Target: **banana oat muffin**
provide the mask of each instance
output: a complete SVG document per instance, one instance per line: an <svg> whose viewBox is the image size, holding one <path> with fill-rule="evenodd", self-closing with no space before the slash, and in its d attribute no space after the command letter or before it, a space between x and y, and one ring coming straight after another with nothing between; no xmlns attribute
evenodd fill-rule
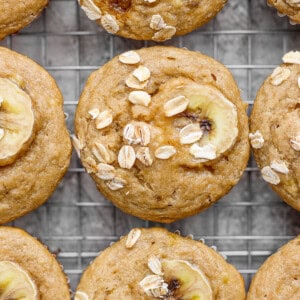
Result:
<svg viewBox="0 0 300 300"><path fill-rule="evenodd" d="M79 101L75 121L77 137L74 142L83 164L95 181L98 189L117 206L126 212L144 219L162 222L171 222L195 214L211 205L230 190L237 182L243 173L247 163L249 154L248 131L248 120L245 112L246 106L241 100L239 90L230 72L221 64L213 59L199 53L172 47L154 47L124 53L112 60L90 76Z"/></svg>
<svg viewBox="0 0 300 300"><path fill-rule="evenodd" d="M131 230L129 234L102 252L88 268L84 273L77 288L75 300L112 300L119 299L126 300L175 299L189 300L196 299L210 300L214 299L225 300L245 300L245 294L243 278L233 266L226 262L224 258L214 250L200 242L189 238L185 238L161 228L141 229L136 228Z"/></svg>
<svg viewBox="0 0 300 300"><path fill-rule="evenodd" d="M94 20L106 30L107 32L138 40L153 40L159 42L170 39L174 36L186 34L210 21L223 7L228 0L133 0L78 0L79 4L90 20Z"/></svg>
<svg viewBox="0 0 300 300"><path fill-rule="evenodd" d="M296 300L300 299L300 235L297 238L289 242L281 248L274 254L268 258L260 268L252 280L249 291L247 296L247 300Z"/></svg>
<svg viewBox="0 0 300 300"><path fill-rule="evenodd" d="M23 299L34 300L66 300L70 299L70 294L67 279L60 264L56 260L54 256L47 250L47 248L36 239L24 231L16 228L2 226L0 229L0 299L7 300L19 300Z"/></svg>
<svg viewBox="0 0 300 300"><path fill-rule="evenodd" d="M6 36L10 34L14 33L18 31L30 23L41 13L44 8L48 3L48 0L8 0L10 1L4 0L0 0L0 40Z"/></svg>
<svg viewBox="0 0 300 300"><path fill-rule="evenodd" d="M276 8L278 11L280 13L288 16L292 23L293 22L299 24L300 22L300 0L267 0L269 5Z"/></svg>
<svg viewBox="0 0 300 300"><path fill-rule="evenodd" d="M71 144L68 132L65 125L62 96L53 78L40 66L28 58L22 55L5 48L0 47L0 178L0 224L8 222L33 210L45 202L52 193L65 173L69 164L71 152Z"/></svg>
<svg viewBox="0 0 300 300"><path fill-rule="evenodd" d="M250 122L250 138L256 161L261 170L263 179L269 183L274 191L276 191L283 199L283 200L296 209L300 211L300 51L287 53L283 58L284 64L276 68L263 84L259 91L255 100Z"/></svg>

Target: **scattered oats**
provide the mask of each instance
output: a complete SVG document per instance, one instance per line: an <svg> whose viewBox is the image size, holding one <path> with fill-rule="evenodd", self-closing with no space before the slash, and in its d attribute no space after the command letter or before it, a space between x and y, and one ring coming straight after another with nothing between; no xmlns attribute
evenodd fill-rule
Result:
<svg viewBox="0 0 300 300"><path fill-rule="evenodd" d="M286 1L289 5L293 7L300 8L300 0L286 0Z"/></svg>
<svg viewBox="0 0 300 300"><path fill-rule="evenodd" d="M183 144L191 144L196 142L200 140L203 135L203 132L200 127L199 124L189 124L180 130L179 134L180 138L180 143Z"/></svg>
<svg viewBox="0 0 300 300"><path fill-rule="evenodd" d="M298 151L300 151L300 135L299 135L294 138L290 140L291 147L295 150Z"/></svg>
<svg viewBox="0 0 300 300"><path fill-rule="evenodd" d="M151 166L153 162L153 160L150 153L150 149L147 147L139 147L136 151L136 158L146 166Z"/></svg>
<svg viewBox="0 0 300 300"><path fill-rule="evenodd" d="M125 64L130 64L128 65L135 64L136 64L140 62L140 57L138 53L134 51L129 51L124 53L120 55L119 56L119 61Z"/></svg>
<svg viewBox="0 0 300 300"><path fill-rule="evenodd" d="M263 147L264 143L264 139L262 135L258 129L255 133L250 133L249 136L250 141L251 145L254 149L259 149Z"/></svg>
<svg viewBox="0 0 300 300"><path fill-rule="evenodd" d="M170 117L180 113L184 111L187 107L189 103L189 99L188 99L184 96L179 96L167 101L164 105L164 109L166 116Z"/></svg>
<svg viewBox="0 0 300 300"><path fill-rule="evenodd" d="M161 15L157 14L152 16L150 24L150 28L155 30L159 30L167 26L163 19Z"/></svg>
<svg viewBox="0 0 300 300"><path fill-rule="evenodd" d="M95 160L91 157L87 157L83 162L85 168L87 172L87 173L91 174L89 173L96 173L97 171L97 164Z"/></svg>
<svg viewBox="0 0 300 300"><path fill-rule="evenodd" d="M124 188L124 187L127 182L123 179L116 177L115 176L112 180L107 182L106 184L110 189L114 191Z"/></svg>
<svg viewBox="0 0 300 300"><path fill-rule="evenodd" d="M130 88L137 89L143 89L147 86L148 82L148 80L144 81L145 82L141 82L134 76L132 75L134 74L130 74L128 78L125 80L125 84Z"/></svg>
<svg viewBox="0 0 300 300"><path fill-rule="evenodd" d="M180 129L190 124L192 124L192 121L189 119L185 117L179 117L181 118L176 118L173 122L173 126L177 128L181 128Z"/></svg>
<svg viewBox="0 0 300 300"><path fill-rule="evenodd" d="M147 275L139 284L141 287L145 292L151 290L159 288L163 286L164 281L162 277L158 275Z"/></svg>
<svg viewBox="0 0 300 300"><path fill-rule="evenodd" d="M77 291L75 295L74 300L89 300L89 298L87 294L81 291Z"/></svg>
<svg viewBox="0 0 300 300"><path fill-rule="evenodd" d="M176 32L176 28L174 26L170 26L168 25L166 26L157 32L153 35L152 40L159 42L162 42L170 39L174 36Z"/></svg>
<svg viewBox="0 0 300 300"><path fill-rule="evenodd" d="M101 19L101 23L104 29L109 33L114 34L118 32L119 30L119 26L115 17L109 14L105 14Z"/></svg>
<svg viewBox="0 0 300 300"><path fill-rule="evenodd" d="M262 176L265 181L272 184L276 185L280 183L280 177L272 170L270 166L265 166L261 171Z"/></svg>
<svg viewBox="0 0 300 300"><path fill-rule="evenodd" d="M161 262L160 261L156 256L151 256L148 260L148 266L149 268L154 274L162 276L163 275Z"/></svg>
<svg viewBox="0 0 300 300"><path fill-rule="evenodd" d="M109 164L101 163L97 165L97 170L98 172L96 174L97 177L103 180L112 180L115 176L115 168Z"/></svg>
<svg viewBox="0 0 300 300"><path fill-rule="evenodd" d="M298 85L299 89L300 87L300 76L299 76L297 81Z"/></svg>
<svg viewBox="0 0 300 300"><path fill-rule="evenodd" d="M135 228L131 230L128 235L127 238L125 245L125 246L127 249L131 249L136 243L140 237L141 235L141 230L137 228Z"/></svg>
<svg viewBox="0 0 300 300"><path fill-rule="evenodd" d="M72 136L71 134L72 142L73 146L76 152L78 157L80 158L80 152L83 148L83 145L77 137L73 134ZM0 140L1 138L1 128L0 130ZM3 134L4 136L4 132L3 130Z"/></svg>
<svg viewBox="0 0 300 300"><path fill-rule="evenodd" d="M278 160L276 161L272 161L270 165L271 169L275 170L277 172L284 174L288 174L289 172L289 170L285 162L284 161L280 161Z"/></svg>
<svg viewBox="0 0 300 300"><path fill-rule="evenodd" d="M280 67L280 66L276 68L275 68L272 74L271 75L271 84L275 86L277 86L281 84L289 78L291 73L290 69L285 67Z"/></svg>
<svg viewBox="0 0 300 300"><path fill-rule="evenodd" d="M209 247L212 249L217 252L217 247L213 245L214 246Z"/></svg>
<svg viewBox="0 0 300 300"><path fill-rule="evenodd" d="M216 158L217 156L216 151L216 147L212 144L209 143L209 144L202 146L201 146L198 144L193 144L190 148L190 154L191 154L196 158L201 159L212 160Z"/></svg>
<svg viewBox="0 0 300 300"><path fill-rule="evenodd" d="M108 126L112 123L113 119L113 116L111 111L106 110L102 112L101 112L96 119L96 128L98 129L102 129Z"/></svg>
<svg viewBox="0 0 300 300"><path fill-rule="evenodd" d="M134 104L141 105L148 107L148 106L151 101L151 94L150 96L147 92L141 91L134 91L130 93L128 98L130 102Z"/></svg>
<svg viewBox="0 0 300 300"><path fill-rule="evenodd" d="M130 123L125 126L123 130L123 137L124 141L130 144L139 144L139 143L144 146L148 145L150 142L151 137L151 133L149 128L147 124L142 122L138 122L140 123L132 124Z"/></svg>
<svg viewBox="0 0 300 300"><path fill-rule="evenodd" d="M156 2L156 0L144 0L145 2L152 3Z"/></svg>
<svg viewBox="0 0 300 300"><path fill-rule="evenodd" d="M135 127L134 125L129 123L129 124L126 125L123 130L123 137L124 141L125 141L130 144L139 144L141 140L135 136Z"/></svg>
<svg viewBox="0 0 300 300"><path fill-rule="evenodd" d="M121 168L131 169L135 163L136 157L134 149L132 146L124 145L120 150L118 156L118 161Z"/></svg>
<svg viewBox="0 0 300 300"><path fill-rule="evenodd" d="M93 0L83 0L81 5L80 3L81 1L79 0L78 1L81 6L82 10L86 13L87 17L91 20L96 20L100 19L102 15L101 11L95 4Z"/></svg>
<svg viewBox="0 0 300 300"><path fill-rule="evenodd" d="M160 159L168 159L174 155L175 155L177 151L176 151L175 147L171 146L162 146L158 148L157 148L155 152L155 157L159 158Z"/></svg>
<svg viewBox="0 0 300 300"><path fill-rule="evenodd" d="M151 137L151 132L148 125L142 122L138 124L137 129L138 135L139 135L141 140L141 144L142 146L146 146L150 143Z"/></svg>
<svg viewBox="0 0 300 300"><path fill-rule="evenodd" d="M99 116L100 112L98 108L95 108L93 109L88 112L92 117L92 119L95 119Z"/></svg>
<svg viewBox="0 0 300 300"><path fill-rule="evenodd" d="M284 55L282 59L284 63L287 63L300 64L300 51L292 51L288 52L288 53Z"/></svg>
<svg viewBox="0 0 300 300"><path fill-rule="evenodd" d="M1 141L4 136L4 129L0 128L0 139ZM77 150L75 147L75 145L74 147L79 157L80 155L80 149L78 153ZM74 143L72 144L74 145Z"/></svg>
<svg viewBox="0 0 300 300"><path fill-rule="evenodd" d="M168 284L164 282L161 287L153 289L150 290L151 294L151 296L155 297L156 298L165 298L169 293Z"/></svg>
<svg viewBox="0 0 300 300"><path fill-rule="evenodd" d="M111 163L113 160L106 146L101 143L97 142L96 141L95 145L98 151L98 152L102 159L101 161L104 161L106 163Z"/></svg>
<svg viewBox="0 0 300 300"><path fill-rule="evenodd" d="M150 70L147 67L143 66L139 66L138 68L134 70L132 74L133 74L133 76L137 78L140 82L144 82L150 78L151 74Z"/></svg>

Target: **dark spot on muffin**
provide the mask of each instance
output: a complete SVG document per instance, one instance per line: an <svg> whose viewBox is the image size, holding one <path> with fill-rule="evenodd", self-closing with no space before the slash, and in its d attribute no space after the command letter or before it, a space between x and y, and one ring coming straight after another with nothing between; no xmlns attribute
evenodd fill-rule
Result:
<svg viewBox="0 0 300 300"><path fill-rule="evenodd" d="M131 5L131 0L110 0L109 3L110 1L110 6L115 10L119 12L125 12L130 9Z"/></svg>

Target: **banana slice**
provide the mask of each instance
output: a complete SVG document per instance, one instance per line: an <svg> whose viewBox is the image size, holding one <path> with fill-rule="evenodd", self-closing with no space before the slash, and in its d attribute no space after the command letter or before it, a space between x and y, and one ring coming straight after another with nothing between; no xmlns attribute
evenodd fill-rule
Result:
<svg viewBox="0 0 300 300"><path fill-rule="evenodd" d="M177 88L182 91L179 93L189 99L189 104L187 109L183 115L194 122L198 123L203 132L203 135L198 144L202 148L208 145L214 148L215 152L215 159L223 153L230 149L234 144L238 135L238 123L237 110L234 104L227 99L219 90L212 86L195 84L191 84Z"/></svg>
<svg viewBox="0 0 300 300"><path fill-rule="evenodd" d="M39 300L37 289L35 284L29 276L20 266L15 263L8 261L0 261L0 300Z"/></svg>
<svg viewBox="0 0 300 300"><path fill-rule="evenodd" d="M172 296L172 299L189 300L213 300L213 295L212 290L209 282L206 277L201 270L197 267L192 265L188 262L183 260L162 260L162 267L164 275L164 281L168 283L169 296Z"/></svg>
<svg viewBox="0 0 300 300"><path fill-rule="evenodd" d="M6 78L0 78L0 166L4 166L12 163L20 156L22 152L26 150L30 144L33 138L34 116L31 100L28 94L20 88L17 84Z"/></svg>

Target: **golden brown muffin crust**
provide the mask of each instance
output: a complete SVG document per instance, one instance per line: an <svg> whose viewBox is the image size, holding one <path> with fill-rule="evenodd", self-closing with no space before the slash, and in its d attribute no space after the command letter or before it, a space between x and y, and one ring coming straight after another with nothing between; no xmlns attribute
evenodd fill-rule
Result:
<svg viewBox="0 0 300 300"><path fill-rule="evenodd" d="M210 283L213 293L213 299L217 300L241 300L245 299L245 294L243 278L234 267L226 262L220 254L202 243L188 238L184 238L160 228L153 228L149 229L141 229L141 236L130 250L125 247L127 237L123 237L120 241L115 243L110 247L103 251L86 270L83 275L76 290L86 293L90 300L108 300L121 299L128 300L141 299L139 300L154 299L145 294L138 284L146 275L151 273L147 265L148 260L150 256L155 256L162 259L178 259L188 261L199 268L205 275Z"/></svg>
<svg viewBox="0 0 300 300"><path fill-rule="evenodd" d="M25 0L21 1L17 0L0 0L0 40L9 34L14 33L18 31L33 21L41 12L48 3L48 0Z"/></svg>
<svg viewBox="0 0 300 300"><path fill-rule="evenodd" d="M24 91L30 96L34 112L35 122L35 136L29 147L14 163L0 167L0 224L8 222L33 210L45 202L55 189L68 168L71 152L71 144L68 132L65 125L65 120L63 110L63 101L62 96L53 78L40 66L27 57L5 48L0 48L0 78L16 78L21 80L24 87Z"/></svg>
<svg viewBox="0 0 300 300"><path fill-rule="evenodd" d="M127 181L125 188L114 191L107 187L106 182L98 178L95 174L91 174L96 183L98 189L117 206L126 212L145 219L162 222L169 222L195 214L211 205L230 190L237 182L245 169L249 155L248 128L248 121L244 104L241 100L239 90L231 74L222 64L202 54L172 47L154 47L137 51L141 58L140 64L150 69L151 76L145 91L153 96L149 108L139 105L132 105L128 100L128 95L133 90L126 86L125 81L137 65L132 66L120 63L117 57L92 74L89 78L81 96L77 109L75 121L76 133L83 147L81 151L81 159L84 166L88 167L91 160L96 158L92 152L96 141L104 144L109 150L114 158L112 164L116 169L117 175ZM189 82L211 85L216 88L236 106L238 117L238 125L239 133L234 146L218 159L201 163L193 161L192 156L188 153L189 146L183 147L179 142L172 123L177 117L167 118L164 113L163 106L169 91L168 87L173 85L174 79L177 84ZM122 134L124 126L133 120L143 121L151 125L151 141L148 147L154 160L150 168L137 161L131 170L119 168L117 155L123 142ZM113 111L113 123L102 130L97 130L94 122L88 112L96 107L101 111L108 110ZM160 145L173 145L179 152L168 160L154 159L154 151Z"/></svg>
<svg viewBox="0 0 300 300"><path fill-rule="evenodd" d="M269 257L259 269L252 281L247 296L247 300L277 300L284 299L295 300L300 299L300 235L297 238L291 241L279 249L276 253Z"/></svg>
<svg viewBox="0 0 300 300"><path fill-rule="evenodd" d="M288 16L292 22L298 23L299 25L300 21L300 2L296 0L268 0L268 4L276 8L280 13Z"/></svg>
<svg viewBox="0 0 300 300"><path fill-rule="evenodd" d="M56 260L54 256L50 253L44 245L24 231L23 230L11 227L2 227L0 229L0 255L1 261L10 261L16 263L24 270L25 270L34 282L39 292L39 300L64 300L71 299L67 279L60 264Z"/></svg>

